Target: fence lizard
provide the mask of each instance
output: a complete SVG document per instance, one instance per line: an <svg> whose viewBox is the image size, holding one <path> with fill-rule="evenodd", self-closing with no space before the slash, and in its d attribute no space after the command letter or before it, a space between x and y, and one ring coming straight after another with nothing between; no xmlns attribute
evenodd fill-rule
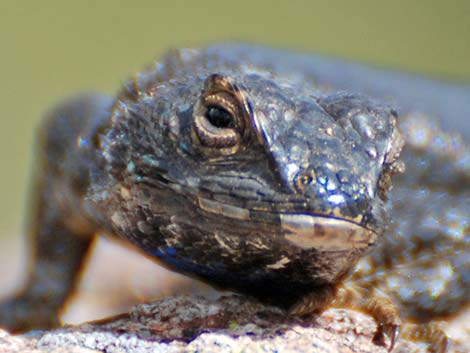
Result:
<svg viewBox="0 0 470 353"><path fill-rule="evenodd" d="M36 171L36 202L30 228L35 254L28 285L18 296L0 305L0 323L16 331L57 326L57 312L70 294L94 233L103 231L123 237L172 269L203 279L216 286L230 288L280 306L294 315L310 314L332 305L358 307L373 315L378 324L376 340L391 339L390 348L398 336L428 341L430 351L445 351L447 337L431 323L426 326L402 324L402 320L424 323L456 312L469 303L470 289L470 129L461 118L470 111L462 102L470 97L470 86L454 86L335 60L243 45L221 45L202 50L176 50L126 83L115 98L97 94L83 95L62 104L49 114L40 133L40 164ZM441 128L439 118L446 123L447 131Z"/></svg>

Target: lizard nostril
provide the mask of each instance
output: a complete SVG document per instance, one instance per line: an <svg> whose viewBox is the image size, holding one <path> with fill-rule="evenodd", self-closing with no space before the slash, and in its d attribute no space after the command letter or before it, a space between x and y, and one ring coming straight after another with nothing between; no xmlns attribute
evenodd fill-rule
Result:
<svg viewBox="0 0 470 353"><path fill-rule="evenodd" d="M315 171L312 169L308 170L303 170L298 173L294 178L294 184L295 190L299 193L304 194L309 186L310 185L316 181Z"/></svg>

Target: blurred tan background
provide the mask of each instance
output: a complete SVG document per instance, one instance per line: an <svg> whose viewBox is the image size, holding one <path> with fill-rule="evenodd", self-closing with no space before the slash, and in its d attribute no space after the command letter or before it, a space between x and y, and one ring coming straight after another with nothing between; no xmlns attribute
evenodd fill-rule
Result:
<svg viewBox="0 0 470 353"><path fill-rule="evenodd" d="M470 2L466 1L340 1L231 1L129 1L106 0L58 1L24 1L2 0L0 4L0 166L0 294L11 283L6 279L18 277L22 244L18 241L24 232L24 216L27 211L27 193L34 155L33 137L42 113L56 102L73 93L91 89L113 93L128 76L172 47L196 47L219 41L240 40L305 51L313 51L450 79L470 80Z"/></svg>

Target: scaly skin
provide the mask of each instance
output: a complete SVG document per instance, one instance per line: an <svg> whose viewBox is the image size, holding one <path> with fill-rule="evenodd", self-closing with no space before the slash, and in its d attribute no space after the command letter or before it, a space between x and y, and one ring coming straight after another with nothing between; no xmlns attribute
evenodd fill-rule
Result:
<svg viewBox="0 0 470 353"><path fill-rule="evenodd" d="M420 115L406 95L401 114L379 98L390 97L386 90L372 89L367 79L377 78L375 87L383 87L384 77L376 70L354 83L349 79L364 68L336 62L337 74L322 71L322 59L237 45L214 47L201 51L186 50L169 53L160 63L133 78L115 98L97 95L81 96L58 107L45 122L40 141L42 163L37 178L37 201L30 231L36 256L27 287L15 299L0 305L0 323L15 331L57 326L57 313L71 291L94 232L105 231L124 238L176 271L193 275L219 287L234 289L288 309L291 314L302 315L320 311L331 305L356 307L372 314L378 323L376 341L383 344L385 335L390 336L392 349L405 320L425 323L457 312L470 301L470 169L468 144L456 133L443 132L425 108ZM445 351L447 336L437 328L405 325L403 337L427 341L430 351ZM405 169L398 158L405 138L408 144L402 154L408 169L402 176L391 178ZM446 115L449 125L460 127L452 112ZM451 96L470 90L462 85ZM400 92L398 85L392 83L389 92ZM416 97L417 107L428 98ZM377 96L369 99L362 91ZM400 108L401 95L396 96Z"/></svg>

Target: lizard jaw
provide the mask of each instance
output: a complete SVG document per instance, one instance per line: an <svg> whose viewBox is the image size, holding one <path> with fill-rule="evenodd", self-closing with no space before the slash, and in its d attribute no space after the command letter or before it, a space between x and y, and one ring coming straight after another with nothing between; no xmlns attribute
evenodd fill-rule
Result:
<svg viewBox="0 0 470 353"><path fill-rule="evenodd" d="M320 251L341 251L353 249L353 248L360 249L372 246L377 241L377 234L366 228L347 220L315 215L305 214L292 214L284 213L280 215L281 221L281 227L287 240L293 244L303 249L310 249L314 248Z"/></svg>

